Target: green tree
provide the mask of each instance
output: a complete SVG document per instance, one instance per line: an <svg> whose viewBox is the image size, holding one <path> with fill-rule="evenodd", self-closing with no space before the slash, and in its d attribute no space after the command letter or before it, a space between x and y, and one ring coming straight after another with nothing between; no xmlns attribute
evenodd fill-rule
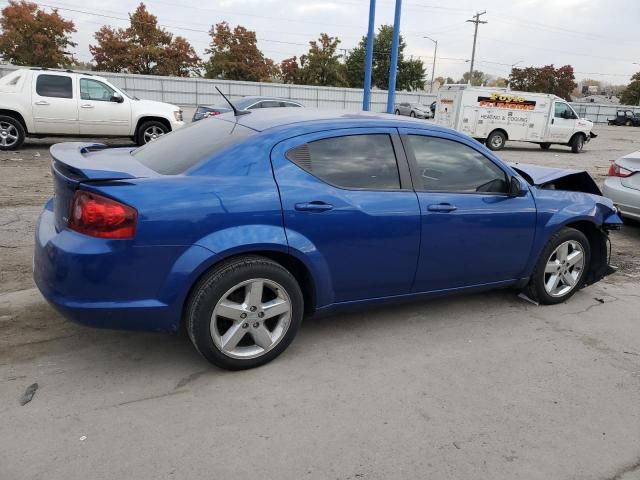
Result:
<svg viewBox="0 0 640 480"><path fill-rule="evenodd" d="M620 99L622 104L629 105L640 105L640 72L636 72L631 78L631 82L629 84L621 93Z"/></svg>
<svg viewBox="0 0 640 480"><path fill-rule="evenodd" d="M236 26L232 31L227 22L222 22L212 26L210 33L211 39L210 48L204 52L211 56L204 66L207 78L214 78L250 81L268 81L277 74L278 70L271 59L265 57L257 46L257 40L255 32L247 30L244 26Z"/></svg>
<svg viewBox="0 0 640 480"><path fill-rule="evenodd" d="M302 68L302 78L306 84L324 86L343 86L347 85L344 66L340 61L341 55L337 54L337 51L340 40L336 37L332 37L323 32L318 39L309 42L310 46L308 53L304 57L304 64Z"/></svg>
<svg viewBox="0 0 640 480"><path fill-rule="evenodd" d="M374 39L374 48L372 78L372 84L381 89L388 89L393 27L389 25L381 25ZM398 68L396 86L396 90L408 90L423 89L425 72L423 62L419 60L404 60L404 52L406 45L401 35L398 47ZM365 35L345 60L347 81L351 87L362 88L364 81L364 67L367 38Z"/></svg>
<svg viewBox="0 0 640 480"><path fill-rule="evenodd" d="M553 64L542 67L513 68L509 78L509 84L512 89L516 90L554 94L567 100L571 100L571 93L577 86L572 66L566 65L556 69Z"/></svg>
<svg viewBox="0 0 640 480"><path fill-rule="evenodd" d="M61 17L55 7L50 14L38 8L38 4L25 1L9 0L8 5L2 9L2 15L0 19L0 55L4 60L17 65L26 65L53 68L71 65L75 63L73 56L67 50L76 46L71 40L70 34L76 31L74 23Z"/></svg>
<svg viewBox="0 0 640 480"><path fill-rule="evenodd" d="M469 83L469 79L471 79L471 85L475 86L479 86L483 85L488 81L489 77L483 72L474 69L472 76L470 72L464 72L462 79L458 80L459 81L455 83L464 84Z"/></svg>
<svg viewBox="0 0 640 480"><path fill-rule="evenodd" d="M144 3L140 3L133 14L129 14L130 26L126 29L103 26L95 33L96 45L90 45L90 50L96 63L96 69L104 71L181 76L188 76L198 72L200 60L192 46L182 37L178 36L174 38L171 33L158 26L157 17L149 12Z"/></svg>

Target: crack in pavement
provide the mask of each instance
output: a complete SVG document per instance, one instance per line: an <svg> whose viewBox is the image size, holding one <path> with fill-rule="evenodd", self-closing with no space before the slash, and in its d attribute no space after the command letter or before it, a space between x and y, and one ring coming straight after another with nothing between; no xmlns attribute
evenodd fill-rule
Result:
<svg viewBox="0 0 640 480"><path fill-rule="evenodd" d="M624 467L618 471L612 476L605 479L606 480L621 480L626 474L634 472L640 469L640 457L638 457L635 462Z"/></svg>

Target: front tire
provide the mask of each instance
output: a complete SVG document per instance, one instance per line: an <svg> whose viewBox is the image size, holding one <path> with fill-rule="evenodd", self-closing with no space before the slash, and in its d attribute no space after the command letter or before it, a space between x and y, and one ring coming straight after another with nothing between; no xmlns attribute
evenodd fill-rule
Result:
<svg viewBox="0 0 640 480"><path fill-rule="evenodd" d="M583 149L584 145L585 138L583 134L576 134L572 139L570 143L572 153L581 153Z"/></svg>
<svg viewBox="0 0 640 480"><path fill-rule="evenodd" d="M397 108L395 111L395 115L400 115L400 112Z"/></svg>
<svg viewBox="0 0 640 480"><path fill-rule="evenodd" d="M576 229L565 227L550 238L539 258L525 292L530 298L542 304L548 305L561 303L569 299L583 284L587 274L590 261L590 243L584 234Z"/></svg>
<svg viewBox="0 0 640 480"><path fill-rule="evenodd" d="M189 335L195 347L208 361L224 369L237 370L252 368L262 365L274 359L286 349L296 335L302 321L304 305L302 293L294 276L279 264L266 258L257 256L245 256L226 262L215 268L199 281L189 298L186 313L186 324Z"/></svg>
<svg viewBox="0 0 640 480"><path fill-rule="evenodd" d="M490 133L486 140L486 145L490 150L494 151L498 151L503 149L506 143L507 139L506 135L501 131L497 130Z"/></svg>
<svg viewBox="0 0 640 480"><path fill-rule="evenodd" d="M161 136L167 134L170 130L168 126L163 123L159 121L155 120L151 120L142 123L138 128L136 136L136 143L139 145L143 145L151 141L155 140Z"/></svg>
<svg viewBox="0 0 640 480"><path fill-rule="evenodd" d="M416 113L412 111L410 113L410 117L415 118L416 118Z"/></svg>
<svg viewBox="0 0 640 480"><path fill-rule="evenodd" d="M25 130L21 123L13 117L2 115L0 115L0 150L14 150L20 147L24 143L25 137Z"/></svg>

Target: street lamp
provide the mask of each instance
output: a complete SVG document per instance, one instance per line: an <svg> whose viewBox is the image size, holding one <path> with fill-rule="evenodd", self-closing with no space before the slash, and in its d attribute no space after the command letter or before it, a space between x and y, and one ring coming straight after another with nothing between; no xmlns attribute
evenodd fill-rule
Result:
<svg viewBox="0 0 640 480"><path fill-rule="evenodd" d="M430 89L430 93L434 92L433 91L434 77L436 61L438 42L438 41L431 38L427 36L422 37L431 41L435 44L434 55L432 70L431 82Z"/></svg>

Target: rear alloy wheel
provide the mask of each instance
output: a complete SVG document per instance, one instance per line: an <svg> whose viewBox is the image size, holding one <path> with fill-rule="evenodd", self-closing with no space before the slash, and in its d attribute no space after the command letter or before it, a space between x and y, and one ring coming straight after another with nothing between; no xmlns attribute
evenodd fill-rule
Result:
<svg viewBox="0 0 640 480"><path fill-rule="evenodd" d="M585 138L583 134L576 134L572 139L570 144L572 152L574 153L578 153L582 152L584 146L584 142Z"/></svg>
<svg viewBox="0 0 640 480"><path fill-rule="evenodd" d="M234 370L252 368L268 362L284 351L293 339L301 323L303 308L302 294L294 277L280 265L266 258L251 256L237 259L222 265L206 276L196 287L190 299L187 314L187 327L194 346L206 358L219 367Z"/></svg>
<svg viewBox="0 0 640 480"><path fill-rule="evenodd" d="M501 150L504 148L507 139L505 134L500 131L493 131L487 138L486 145L490 150L495 151Z"/></svg>
<svg viewBox="0 0 640 480"><path fill-rule="evenodd" d="M6 116L0 116L0 150L13 150L20 147L23 143L25 138L25 130L21 123L12 117Z"/></svg>
<svg viewBox="0 0 640 480"><path fill-rule="evenodd" d="M150 142L155 140L161 136L166 134L169 132L169 128L161 122L157 121L147 121L140 125L138 129L136 144L143 145Z"/></svg>
<svg viewBox="0 0 640 480"><path fill-rule="evenodd" d="M543 251L537 263L526 293L533 299L543 304L554 304L563 302L572 296L583 284L590 260L590 248L588 240L583 233L572 228L565 228L552 237Z"/></svg>

